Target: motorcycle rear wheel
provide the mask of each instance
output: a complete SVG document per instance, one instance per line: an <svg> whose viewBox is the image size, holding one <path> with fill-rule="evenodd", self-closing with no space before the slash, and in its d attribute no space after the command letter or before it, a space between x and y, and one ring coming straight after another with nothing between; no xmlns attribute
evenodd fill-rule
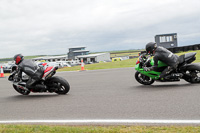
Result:
<svg viewBox="0 0 200 133"><path fill-rule="evenodd" d="M151 78L145 75L144 75L137 71L135 74L135 79L141 84L146 85L150 85L154 83L154 80Z"/></svg>
<svg viewBox="0 0 200 133"><path fill-rule="evenodd" d="M54 85L58 86L58 87L55 92L55 93L60 94L67 94L68 93L70 89L70 85L69 84L64 78L56 76L55 76L51 78L50 77L49 82L50 84L54 84Z"/></svg>
<svg viewBox="0 0 200 133"><path fill-rule="evenodd" d="M191 76L186 76L186 74L183 78L184 80L190 83L200 83L200 78L199 74L200 74L198 71L194 70L192 71L188 71L187 74Z"/></svg>
<svg viewBox="0 0 200 133"><path fill-rule="evenodd" d="M19 93L23 95L29 95L30 91L25 90L21 89L15 85L13 85L13 88Z"/></svg>

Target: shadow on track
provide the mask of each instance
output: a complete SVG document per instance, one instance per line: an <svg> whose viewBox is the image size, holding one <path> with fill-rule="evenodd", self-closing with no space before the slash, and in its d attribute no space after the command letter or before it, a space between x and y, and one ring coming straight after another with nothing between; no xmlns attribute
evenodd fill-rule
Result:
<svg viewBox="0 0 200 133"><path fill-rule="evenodd" d="M162 90L166 89L164 90L169 89L176 89L178 88L182 89L186 87L198 86L197 85L199 86L200 84L192 84L186 83L188 84L164 84L160 85L162 84L156 85L142 85L134 86L134 88L148 90L161 90L164 89Z"/></svg>
<svg viewBox="0 0 200 133"><path fill-rule="evenodd" d="M10 101L14 101L27 100L25 101L29 100L44 99L56 97L60 96L59 97L61 96L57 94L51 95L45 94L47 95L43 94L40 94L42 95L18 95L7 97L7 100Z"/></svg>

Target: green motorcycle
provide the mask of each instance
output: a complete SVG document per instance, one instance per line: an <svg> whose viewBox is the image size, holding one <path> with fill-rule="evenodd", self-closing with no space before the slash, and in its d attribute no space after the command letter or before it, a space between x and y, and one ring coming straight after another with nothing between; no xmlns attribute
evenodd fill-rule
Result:
<svg viewBox="0 0 200 133"><path fill-rule="evenodd" d="M165 82L169 82L180 81L180 79L184 79L186 81L190 83L198 83L200 82L200 78L198 75L200 71L200 66L199 64L191 63L197 58L195 57L196 53L194 52L190 52L192 53L187 53L183 55L179 56L179 63L178 67L174 70L168 75L166 75L167 77L168 78L160 79L159 76L163 70L167 67L168 67L166 64L160 61L158 63L158 67L156 70L152 71L144 71L143 67L150 67L154 65L154 62L152 58L151 60L151 56L145 53L140 55L136 62L135 68L136 72L135 75L135 79L140 83L144 85L150 85L154 83L156 81Z"/></svg>

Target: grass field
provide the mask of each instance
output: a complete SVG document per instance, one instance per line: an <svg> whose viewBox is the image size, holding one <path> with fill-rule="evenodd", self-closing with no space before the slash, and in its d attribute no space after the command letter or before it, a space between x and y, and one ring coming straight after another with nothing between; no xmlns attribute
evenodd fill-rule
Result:
<svg viewBox="0 0 200 133"><path fill-rule="evenodd" d="M130 67L134 67L136 60L137 59L128 59L130 60L126 60L115 62L105 62L101 63L89 64L85 65L85 69L88 70L92 70L105 69L120 68ZM75 66L73 67L67 67L58 69L58 71L77 71L81 69L81 66Z"/></svg>
<svg viewBox="0 0 200 133"><path fill-rule="evenodd" d="M111 51L110 54L111 57L117 57L130 56L138 56L138 54L143 50L128 50L126 51Z"/></svg>
<svg viewBox="0 0 200 133"><path fill-rule="evenodd" d="M111 57L117 57L130 56L138 56L139 52L135 52L131 53L119 53L111 54Z"/></svg>
<svg viewBox="0 0 200 133"><path fill-rule="evenodd" d="M56 126L36 125L0 125L0 133L195 133L200 132L200 126L156 126Z"/></svg>

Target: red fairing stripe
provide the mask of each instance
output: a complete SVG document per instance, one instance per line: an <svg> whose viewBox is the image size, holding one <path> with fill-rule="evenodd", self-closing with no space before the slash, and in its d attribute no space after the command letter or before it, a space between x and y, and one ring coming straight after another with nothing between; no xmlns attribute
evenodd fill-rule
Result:
<svg viewBox="0 0 200 133"><path fill-rule="evenodd" d="M48 64L46 63L41 64L44 66Z"/></svg>
<svg viewBox="0 0 200 133"><path fill-rule="evenodd" d="M52 67L47 67L44 72L45 73L51 70L53 67L51 66Z"/></svg>
<svg viewBox="0 0 200 133"><path fill-rule="evenodd" d="M139 59L136 61L136 65L140 63Z"/></svg>

